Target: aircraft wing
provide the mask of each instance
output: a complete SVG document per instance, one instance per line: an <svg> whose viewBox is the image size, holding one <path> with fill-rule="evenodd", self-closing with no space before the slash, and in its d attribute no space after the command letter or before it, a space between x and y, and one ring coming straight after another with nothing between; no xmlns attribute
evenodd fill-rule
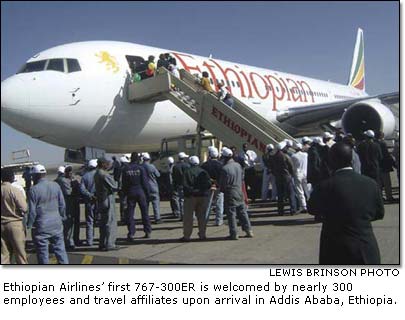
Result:
<svg viewBox="0 0 405 320"><path fill-rule="evenodd" d="M277 121L279 121L282 127L289 128L289 127L298 128L307 128L307 131L318 130L323 125L327 125L332 122L340 120L345 110L355 103L360 101L365 102L368 100L374 100L378 99L381 103L388 106L394 104L399 103L399 92L394 92L392 93L384 94L353 99L313 105L290 108L285 112L279 113L277 116Z"/></svg>

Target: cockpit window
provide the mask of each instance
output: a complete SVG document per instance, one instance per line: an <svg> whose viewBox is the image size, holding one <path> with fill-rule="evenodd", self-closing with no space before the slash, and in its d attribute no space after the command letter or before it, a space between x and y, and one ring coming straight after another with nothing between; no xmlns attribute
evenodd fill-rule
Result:
<svg viewBox="0 0 405 320"><path fill-rule="evenodd" d="M81 69L79 63L77 59L67 59L68 72L70 73L74 72L81 71Z"/></svg>
<svg viewBox="0 0 405 320"><path fill-rule="evenodd" d="M46 66L46 70L50 71L50 70L70 73L74 72L81 71L80 65L77 59L55 58L54 59L42 60L33 62L29 62L24 65L17 73L27 73L31 72L44 71Z"/></svg>
<svg viewBox="0 0 405 320"><path fill-rule="evenodd" d="M64 63L63 59L50 59L46 70L52 70L57 71L64 72Z"/></svg>
<svg viewBox="0 0 405 320"><path fill-rule="evenodd" d="M41 61L30 62L26 63L20 70L18 73L27 73L32 72L43 71L47 60L39 60Z"/></svg>

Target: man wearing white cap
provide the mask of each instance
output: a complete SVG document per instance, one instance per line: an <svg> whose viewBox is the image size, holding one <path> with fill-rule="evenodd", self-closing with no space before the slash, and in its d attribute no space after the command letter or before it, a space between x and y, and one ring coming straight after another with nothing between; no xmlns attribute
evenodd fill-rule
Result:
<svg viewBox="0 0 405 320"><path fill-rule="evenodd" d="M57 178L54 180L56 180L60 177L64 176L65 168L65 166L59 166L57 172Z"/></svg>
<svg viewBox="0 0 405 320"><path fill-rule="evenodd" d="M364 132L365 138L358 146L358 154L360 158L361 164L361 170L362 174L367 176L375 180L377 184L381 185L380 176L380 164L383 158L381 149L379 144L374 141L375 134L373 130L368 130Z"/></svg>
<svg viewBox="0 0 405 320"><path fill-rule="evenodd" d="M247 237L253 237L253 234L250 222L245 205L242 189L243 171L241 165L233 160L233 151L225 147L222 151L222 156L225 162L220 174L219 183L220 189L224 194L224 209L228 219L229 232L230 234L229 239L236 240L239 238L237 230L236 217L237 216L243 231L245 231Z"/></svg>
<svg viewBox="0 0 405 320"><path fill-rule="evenodd" d="M80 245L79 235L80 231L80 208L79 199L81 191L80 184L73 176L73 170L72 166L66 166L65 168L64 175L56 180L60 187L64 196L66 207L66 219L64 222L64 231L66 250L74 250L76 246Z"/></svg>
<svg viewBox="0 0 405 320"><path fill-rule="evenodd" d="M301 213L307 213L307 209L306 198L309 195L307 181L307 168L308 154L301 151L303 147L301 143L296 143L296 153L293 154L291 158L293 164L294 172L294 185L296 193L298 197L300 209Z"/></svg>
<svg viewBox="0 0 405 320"><path fill-rule="evenodd" d="M86 239L87 245L91 246L93 245L94 231L94 222L96 218L96 200L95 193L96 191L95 187L94 176L96 172L97 164L97 159L93 159L88 162L88 170L83 176L81 180L81 192L84 197L85 206L86 228Z"/></svg>
<svg viewBox="0 0 405 320"><path fill-rule="evenodd" d="M273 155L274 149L274 144L270 144L266 146L266 153L263 155L262 159L263 173L262 186L261 199L265 201L268 197L269 186L269 182L271 185L271 201L275 201L277 198L277 189L275 179L275 177L273 173L272 164L274 153Z"/></svg>
<svg viewBox="0 0 405 320"><path fill-rule="evenodd" d="M160 200L159 191L158 178L161 176L160 173L154 165L150 163L151 159L149 153L143 153L143 161L144 161L142 165L146 171L149 185L150 197L148 200L148 212L149 210L149 203L152 203L152 205L154 216L154 220L155 224L161 223L160 208Z"/></svg>
<svg viewBox="0 0 405 320"><path fill-rule="evenodd" d="M183 206L184 202L183 181L183 177L185 169L189 168L190 166L185 159L189 156L183 152L178 153L178 162L174 165L172 177L173 177L173 185L174 189L172 198L174 203L175 207L174 215L182 221L184 211Z"/></svg>
<svg viewBox="0 0 405 320"><path fill-rule="evenodd" d="M131 163L123 170L122 177L122 191L128 196L128 210L127 225L128 229L127 240L131 242L134 238L136 232L135 217L135 209L137 203L140 209L143 227L145 234L144 238L150 238L152 230L148 213L148 204L147 202L150 197L149 185L146 171L139 163L140 158L138 152L133 152L131 156Z"/></svg>
<svg viewBox="0 0 405 320"><path fill-rule="evenodd" d="M212 184L215 189L212 199L211 205L215 205L215 225L219 226L223 224L223 214L224 206L223 208L224 194L218 189L218 181L221 171L223 164L218 160L219 154L218 149L212 146L209 150L209 159L200 166L207 171L211 178ZM212 208L208 208L209 213Z"/></svg>
<svg viewBox="0 0 405 320"><path fill-rule="evenodd" d="M304 152L308 152L308 150L311 146L312 140L308 137L306 136L301 139L301 142L303 146L302 151Z"/></svg>
<svg viewBox="0 0 405 320"><path fill-rule="evenodd" d="M53 181L49 181L45 178L46 174L45 166L37 165L32 169L34 184L30 189L28 198L29 200L29 212L27 220L27 229L34 228L32 233L37 255L38 264L49 264L49 245L52 245L53 251L57 259L59 264L69 264L65 248L63 228L63 221L66 220L65 210L66 208L63 194L58 184Z"/></svg>
<svg viewBox="0 0 405 320"><path fill-rule="evenodd" d="M100 232L99 249L105 251L116 250L120 248L115 244L117 235L117 224L115 210L115 197L114 192L118 191L118 184L108 172L112 165L112 161L110 158L102 157L97 160L98 166L94 178L98 210L100 214Z"/></svg>
<svg viewBox="0 0 405 320"><path fill-rule="evenodd" d="M199 159L196 155L189 158L190 167L184 170L184 180L183 184L184 192L184 206L183 229L183 236L182 241L189 241L193 230L193 213L195 213L198 223L198 227L199 231L198 235L200 240L206 240L206 219L205 215L207 210L209 190L211 187L211 182L209 174L199 166Z"/></svg>

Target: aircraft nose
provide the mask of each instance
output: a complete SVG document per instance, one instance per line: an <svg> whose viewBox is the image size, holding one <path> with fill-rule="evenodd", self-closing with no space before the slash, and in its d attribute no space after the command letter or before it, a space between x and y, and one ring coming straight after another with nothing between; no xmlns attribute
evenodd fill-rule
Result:
<svg viewBox="0 0 405 320"><path fill-rule="evenodd" d="M2 113L8 109L16 109L28 106L28 93L23 81L14 77L11 77L1 82L1 107Z"/></svg>

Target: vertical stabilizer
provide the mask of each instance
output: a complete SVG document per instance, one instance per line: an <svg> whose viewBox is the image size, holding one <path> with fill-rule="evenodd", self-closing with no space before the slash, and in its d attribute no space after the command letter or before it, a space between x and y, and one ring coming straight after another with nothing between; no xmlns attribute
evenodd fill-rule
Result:
<svg viewBox="0 0 405 320"><path fill-rule="evenodd" d="M348 85L349 85L360 90L365 91L365 72L364 49L364 45L363 30L359 28L357 33L357 37L354 51L350 75Z"/></svg>

